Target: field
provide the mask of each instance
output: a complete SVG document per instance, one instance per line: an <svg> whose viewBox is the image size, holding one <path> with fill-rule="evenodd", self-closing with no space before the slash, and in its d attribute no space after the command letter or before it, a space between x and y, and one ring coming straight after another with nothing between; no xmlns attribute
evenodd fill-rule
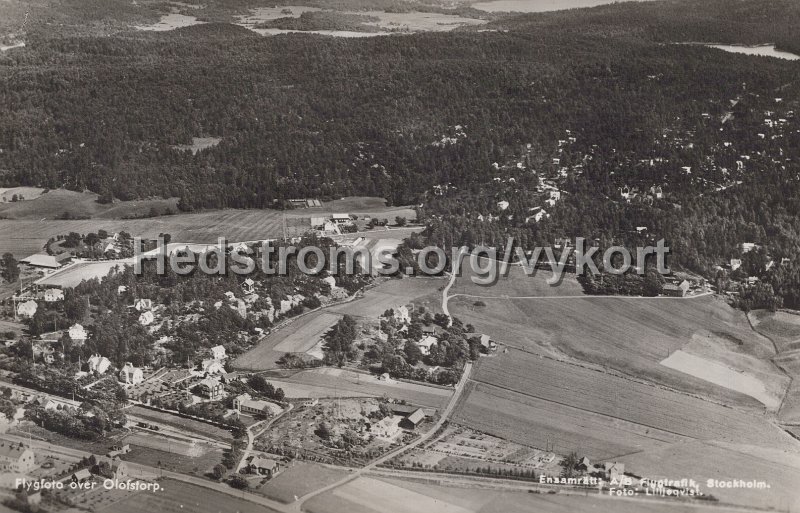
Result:
<svg viewBox="0 0 800 513"><path fill-rule="evenodd" d="M797 485L800 481L800 460L795 456L792 463L784 454L784 458L774 457L767 459L759 454L748 453L741 450L731 450L718 444L702 443L695 441L629 455L619 459L629 468L635 469L638 474L656 478L661 478L679 476L692 478L701 484L701 491L713 495L724 502L740 505L782 511L793 511L800 507L800 496L797 492ZM705 485L708 478L723 480L739 479L746 480L762 480L771 485L769 489L749 489L745 488L709 490Z"/></svg>
<svg viewBox="0 0 800 513"><path fill-rule="evenodd" d="M576 295L573 284L567 280L553 292L540 278L521 278L514 283L501 281L495 287L480 287L473 284L465 276L458 279L450 294L470 294L449 300L449 308L452 314L474 325L478 331L490 334L498 343L562 359L569 359L616 370L625 374L731 405L763 410L763 406L751 397L659 364L669 355L700 339L710 339L716 347L715 359L723 361L732 353L755 358L767 363L770 379L784 380L779 369L768 362L776 354L772 342L752 330L744 314L711 296L690 299L668 298L589 297Z"/></svg>
<svg viewBox="0 0 800 513"><path fill-rule="evenodd" d="M437 289L445 285L445 280L434 278L404 278L387 280L368 290L363 298L347 303L332 307L329 311L374 320L381 316L388 309L395 308L405 305L419 298L435 293Z"/></svg>
<svg viewBox="0 0 800 513"><path fill-rule="evenodd" d="M161 233L170 233L174 241L190 243L216 243L219 236L234 242L279 238L283 236L283 219L286 214L287 236L299 236L310 228L309 218L338 212L385 217L392 220L397 216L415 219L415 210L403 207L386 207L383 200L375 198L351 198L325 203L321 207L297 209L283 212L272 210L226 210L170 215L141 219L120 219L125 216L145 215L154 207L161 212L170 207L175 212L177 200L150 200L102 205L96 203L96 195L89 193L75 193L70 191L56 190L30 201L0 204L0 225L0 252L12 252L18 259L40 251L49 238L71 232L88 233L103 229L111 233L122 231L145 238L155 238ZM91 217L91 219L57 220L66 210L76 217Z"/></svg>
<svg viewBox="0 0 800 513"><path fill-rule="evenodd" d="M304 508L313 513L406 513L452 511L478 513L575 513L613 511L617 513L660 513L667 510L676 513L693 513L703 511L712 511L718 513L731 513L741 510L718 507L709 510L707 506L687 504L670 504L668 508L663 501L643 501L625 498L619 499L593 493L592 495L540 494L494 489L487 485L480 487L473 482L467 484L444 481L434 477L427 481L423 474L420 480L407 480L385 477L362 477L312 499L305 504Z"/></svg>
<svg viewBox="0 0 800 513"><path fill-rule="evenodd" d="M257 504L226 494L183 482L167 479L160 482L164 490L157 492L141 492L117 503L105 510L114 513L139 513L143 511L161 512L168 513L173 512L210 513L231 512L235 511L239 513L262 513L271 510L265 506Z"/></svg>
<svg viewBox="0 0 800 513"><path fill-rule="evenodd" d="M274 347L275 351L283 352L304 353L313 347L331 327L339 321L340 317L336 315L324 311L317 314L311 314L292 324L293 331Z"/></svg>
<svg viewBox="0 0 800 513"><path fill-rule="evenodd" d="M610 436L616 434L616 443L624 447L637 448L639 435L672 443L677 437L731 441L766 447L780 447L797 451L800 447L784 433L759 416L748 414L694 397L597 371L516 351L512 351L494 358L481 359L473 378L478 382L477 395L462 403L459 420L467 425L478 422L499 421L490 417L471 415L469 408L473 402L483 411L496 405L498 418L503 414L513 417L540 419L541 415L527 415L510 407L516 402L538 409L545 408L553 412L546 418L556 426L562 425L564 430L596 436L603 432L597 429L587 429L578 422L553 422L555 413L562 412L568 417L580 418L584 413L591 419L604 418ZM647 432L634 435L629 432L632 426L645 427ZM487 426L470 426L485 431ZM617 419L624 421L625 425L618 425Z"/></svg>
<svg viewBox="0 0 800 513"><path fill-rule="evenodd" d="M288 397L320 398L329 397L381 397L385 396L400 400L405 400L411 404L441 409L447 404L452 393L450 389L428 386L420 384L397 381L388 382L379 380L374 376L341 369L324 368L296 372L288 377L277 379L267 378L274 386L282 388Z"/></svg>
<svg viewBox="0 0 800 513"><path fill-rule="evenodd" d="M256 491L270 498L286 503L290 503L294 501L295 496L299 497L337 481L347 474L346 470L331 468L316 464L300 462L295 464L256 490Z"/></svg>
<svg viewBox="0 0 800 513"><path fill-rule="evenodd" d="M125 264L115 261L103 261L99 262L82 262L71 265L54 273L47 275L36 281L37 284L47 286L54 286L62 288L71 287L75 287L83 281L96 278L101 279L109 274L113 269L122 270Z"/></svg>
<svg viewBox="0 0 800 513"><path fill-rule="evenodd" d="M229 441L232 436L230 431L217 427L207 423L163 412L152 410L139 406L133 406L125 410L127 414L139 418L165 424L177 428L198 433L207 437L223 441Z"/></svg>

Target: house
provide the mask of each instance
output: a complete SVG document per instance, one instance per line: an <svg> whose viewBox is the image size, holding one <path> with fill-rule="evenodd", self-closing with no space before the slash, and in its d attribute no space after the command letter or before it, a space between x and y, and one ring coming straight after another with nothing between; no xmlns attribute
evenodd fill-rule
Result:
<svg viewBox="0 0 800 513"><path fill-rule="evenodd" d="M687 280L683 280L680 284L665 284L663 288L663 293L665 296L678 297L684 297L688 292L690 288L690 284Z"/></svg>
<svg viewBox="0 0 800 513"><path fill-rule="evenodd" d="M108 456L95 457L97 458L97 464L95 468L97 474L103 475L104 477L117 480L124 480L129 475L127 463L116 456L112 457Z"/></svg>
<svg viewBox="0 0 800 513"><path fill-rule="evenodd" d="M579 461L576 466L576 470L586 471L593 467L592 466L590 461L588 457L584 456Z"/></svg>
<svg viewBox="0 0 800 513"><path fill-rule="evenodd" d="M482 334L480 338L480 342L483 349L487 352L493 352L497 350L497 344L491 340L489 335Z"/></svg>
<svg viewBox="0 0 800 513"><path fill-rule="evenodd" d="M759 247L756 243L748 242L744 242L740 244L742 254L745 254L750 252Z"/></svg>
<svg viewBox="0 0 800 513"><path fill-rule="evenodd" d="M134 366L129 362L127 362L120 371L119 375L119 379L126 384L130 384L135 385L143 382L144 381L142 369L138 368Z"/></svg>
<svg viewBox="0 0 800 513"><path fill-rule="evenodd" d="M108 370L111 365L111 363L109 359L105 357L98 354L96 354L89 358L88 362L89 370L97 374L104 374Z"/></svg>
<svg viewBox="0 0 800 513"><path fill-rule="evenodd" d="M433 336L426 336L416 343L420 350L422 354L426 356L430 354L430 350L433 345L438 343L438 339Z"/></svg>
<svg viewBox="0 0 800 513"><path fill-rule="evenodd" d="M428 335L432 336L436 334L436 330L435 326L424 326L423 325L422 330L423 335Z"/></svg>
<svg viewBox="0 0 800 513"><path fill-rule="evenodd" d="M72 482L77 484L84 483L92 479L92 473L87 469L82 469L72 474L71 479Z"/></svg>
<svg viewBox="0 0 800 513"><path fill-rule="evenodd" d="M63 290L55 288L48 288L44 293L44 301L50 303L56 302L64 300L64 294Z"/></svg>
<svg viewBox="0 0 800 513"><path fill-rule="evenodd" d="M38 308L37 302L33 300L29 300L22 303L17 306L17 315L24 318L30 318L34 316Z"/></svg>
<svg viewBox="0 0 800 513"><path fill-rule="evenodd" d="M619 482L624 476L624 463L610 462L606 462L604 465L604 470L606 474L606 479L610 481L615 481Z"/></svg>
<svg viewBox="0 0 800 513"><path fill-rule="evenodd" d="M310 219L310 225L312 229L321 229L325 225L326 221L325 217L313 216Z"/></svg>
<svg viewBox="0 0 800 513"><path fill-rule="evenodd" d="M134 304L134 308L138 311L144 311L152 309L152 299L137 299Z"/></svg>
<svg viewBox="0 0 800 513"><path fill-rule="evenodd" d="M249 473L266 476L271 478L280 473L281 469L280 462L272 459L259 456L254 456L249 462L247 468Z"/></svg>
<svg viewBox="0 0 800 513"><path fill-rule="evenodd" d="M85 329L82 325L76 323L68 329L68 334L69 338L73 341L84 341L89 337Z"/></svg>
<svg viewBox="0 0 800 513"><path fill-rule="evenodd" d="M414 430L425 418L426 416L423 410L418 408L400 422L400 426L404 429Z"/></svg>
<svg viewBox="0 0 800 513"><path fill-rule="evenodd" d="M241 286L242 289L244 293L249 294L250 294L254 293L255 289L255 281L250 278L246 278L248 279L245 279Z"/></svg>
<svg viewBox="0 0 800 513"><path fill-rule="evenodd" d="M224 387L218 379L209 377L202 380L194 389L196 393L200 396L210 400L215 400L220 398L224 391Z"/></svg>
<svg viewBox="0 0 800 513"><path fill-rule="evenodd" d="M395 321L399 324L405 324L410 322L410 317L408 308L404 306L401 306L393 310L393 317Z"/></svg>
<svg viewBox="0 0 800 513"><path fill-rule="evenodd" d="M224 366L221 360L215 359L204 359L201 363L201 368L202 372L208 375L221 374L225 372Z"/></svg>
<svg viewBox="0 0 800 513"><path fill-rule="evenodd" d="M117 291L118 295L121 295L127 291L127 286L121 285L119 287L118 285Z"/></svg>
<svg viewBox="0 0 800 513"><path fill-rule="evenodd" d="M742 260L740 259L731 259L730 262L730 267L732 271L735 271L742 267Z"/></svg>
<svg viewBox="0 0 800 513"><path fill-rule="evenodd" d="M147 326L153 323L155 319L153 313L153 312L148 310L148 311L143 312L139 317L138 322L143 326Z"/></svg>
<svg viewBox="0 0 800 513"><path fill-rule="evenodd" d="M31 449L26 447L21 443L18 444L4 441L0 441L0 471L5 472L26 474L35 468L34 453Z"/></svg>
<svg viewBox="0 0 800 513"><path fill-rule="evenodd" d="M502 211L504 211L508 209L510 205L511 204L507 201L503 200L504 201L499 201L497 204L498 209Z"/></svg>
<svg viewBox="0 0 800 513"><path fill-rule="evenodd" d="M218 360L222 360L226 358L226 351L223 345L218 345L209 349L209 353L212 359Z"/></svg>
<svg viewBox="0 0 800 513"><path fill-rule="evenodd" d="M234 397L233 406L236 412L254 415L265 415L275 413L280 410L279 406L268 401L260 400L255 400L247 393Z"/></svg>

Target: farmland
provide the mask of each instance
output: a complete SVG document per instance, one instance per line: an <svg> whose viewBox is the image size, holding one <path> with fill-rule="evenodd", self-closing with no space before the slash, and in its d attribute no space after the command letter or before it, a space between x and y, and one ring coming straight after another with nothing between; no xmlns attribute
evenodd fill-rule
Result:
<svg viewBox="0 0 800 513"><path fill-rule="evenodd" d="M507 354L481 360L473 377L479 384L476 389L484 407L493 404L482 397L486 395L530 405L539 408L544 406L539 400L555 404L569 412L576 410L630 423L648 428L650 437L670 442L675 441L674 436L710 440L723 440L768 447L781 447L797 451L798 445L784 433L759 417L662 388L569 364L512 350ZM461 421L470 421L469 413L460 413ZM467 410L472 401L468 399L463 405ZM665 436L657 431L674 435ZM519 415L526 418L538 418L524 415Z"/></svg>
<svg viewBox="0 0 800 513"><path fill-rule="evenodd" d="M268 497L286 503L293 502L295 496L302 496L314 490L321 488L339 480L346 475L346 471L342 469L329 467L316 464L299 462L295 464L257 489L257 492L263 494Z"/></svg>
<svg viewBox="0 0 800 513"><path fill-rule="evenodd" d="M10 252L19 258L41 250L49 238L71 232L88 233L103 229L111 233L122 231L145 238L155 238L161 233L170 233L173 240L189 243L216 243L219 236L232 241L248 241L283 237L284 217L286 217L287 236L298 236L310 228L309 217L322 216L337 212L346 212L362 217L367 215L383 217L392 220L397 216L415 219L415 210L404 207L386 207L384 201L376 198L351 198L323 203L321 207L305 208L285 211L267 210L237 210L233 209L159 216L136 219L123 219L123 217L146 216L153 208L161 214L167 210L176 211L177 200L147 200L101 205L97 203L95 194L58 190L49 192L33 200L0 204L0 252ZM76 218L91 218L67 220L58 219L66 212Z"/></svg>
<svg viewBox="0 0 800 513"><path fill-rule="evenodd" d="M444 280L435 278L405 278L399 279L385 280L367 291L361 299L332 307L331 311L341 314L347 314L352 316L370 319L378 319L387 309L396 308L412 301L432 294L445 285Z"/></svg>
<svg viewBox="0 0 800 513"><path fill-rule="evenodd" d="M381 397L385 396L400 400L405 400L411 404L441 409L445 406L452 394L452 390L443 388L399 381L380 381L374 376L353 371L333 368L323 368L300 371L283 378L277 379L267 378L269 382L283 389L287 397L309 397L313 398L336 397Z"/></svg>
<svg viewBox="0 0 800 513"><path fill-rule="evenodd" d="M506 345L561 359L585 362L693 394L701 395L722 403L761 410L764 406L750 397L660 364L670 354L699 339L705 339L719 359L725 361L726 353L737 353L767 362L767 379L785 383L779 369L768 362L776 354L770 340L751 329L744 314L731 308L723 302L712 297L691 298L561 297L539 297L543 285L534 278L521 278L515 284L500 282L495 287L483 288L468 283L465 277L458 280L450 293L471 293L470 297L458 296L450 300L449 307L452 314L474 325L478 331L491 334L493 339Z"/></svg>
<svg viewBox="0 0 800 513"><path fill-rule="evenodd" d="M302 353L307 351L313 347L317 342L341 317L322 311L319 315L309 315L293 326L294 331L278 343L275 347L275 351L285 352Z"/></svg>
<svg viewBox="0 0 800 513"><path fill-rule="evenodd" d="M160 482L163 488L160 492L141 492L117 503L105 510L116 513L138 513L142 511L166 512L218 513L224 511L236 511L240 513L262 513L270 510L266 507L216 491L175 480L166 479Z"/></svg>

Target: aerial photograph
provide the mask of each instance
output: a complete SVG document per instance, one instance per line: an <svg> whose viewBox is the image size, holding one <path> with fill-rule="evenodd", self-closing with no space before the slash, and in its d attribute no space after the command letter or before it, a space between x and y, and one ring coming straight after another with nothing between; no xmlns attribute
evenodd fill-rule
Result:
<svg viewBox="0 0 800 513"><path fill-rule="evenodd" d="M800 0L0 0L0 513L720 513L800 511Z"/></svg>

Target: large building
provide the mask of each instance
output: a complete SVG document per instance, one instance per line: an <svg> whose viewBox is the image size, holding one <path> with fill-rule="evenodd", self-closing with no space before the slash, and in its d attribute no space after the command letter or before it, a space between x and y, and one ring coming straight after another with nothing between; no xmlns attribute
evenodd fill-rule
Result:
<svg viewBox="0 0 800 513"><path fill-rule="evenodd" d="M135 385L140 383L144 381L142 369L138 368L134 366L128 362L121 370L119 374L119 380L127 384L131 384Z"/></svg>
<svg viewBox="0 0 800 513"><path fill-rule="evenodd" d="M0 441L0 471L15 473L25 473L29 472L35 468L34 455L33 451L21 444L17 444L3 441Z"/></svg>
<svg viewBox="0 0 800 513"><path fill-rule="evenodd" d="M222 397L224 391L224 387L218 379L212 378L204 378L195 388L195 392L200 396L210 400L216 400Z"/></svg>
<svg viewBox="0 0 800 513"><path fill-rule="evenodd" d="M253 415L267 415L281 409L279 406L271 402L262 400L255 400L247 393L238 396L234 399L233 404L234 409L238 412Z"/></svg>

